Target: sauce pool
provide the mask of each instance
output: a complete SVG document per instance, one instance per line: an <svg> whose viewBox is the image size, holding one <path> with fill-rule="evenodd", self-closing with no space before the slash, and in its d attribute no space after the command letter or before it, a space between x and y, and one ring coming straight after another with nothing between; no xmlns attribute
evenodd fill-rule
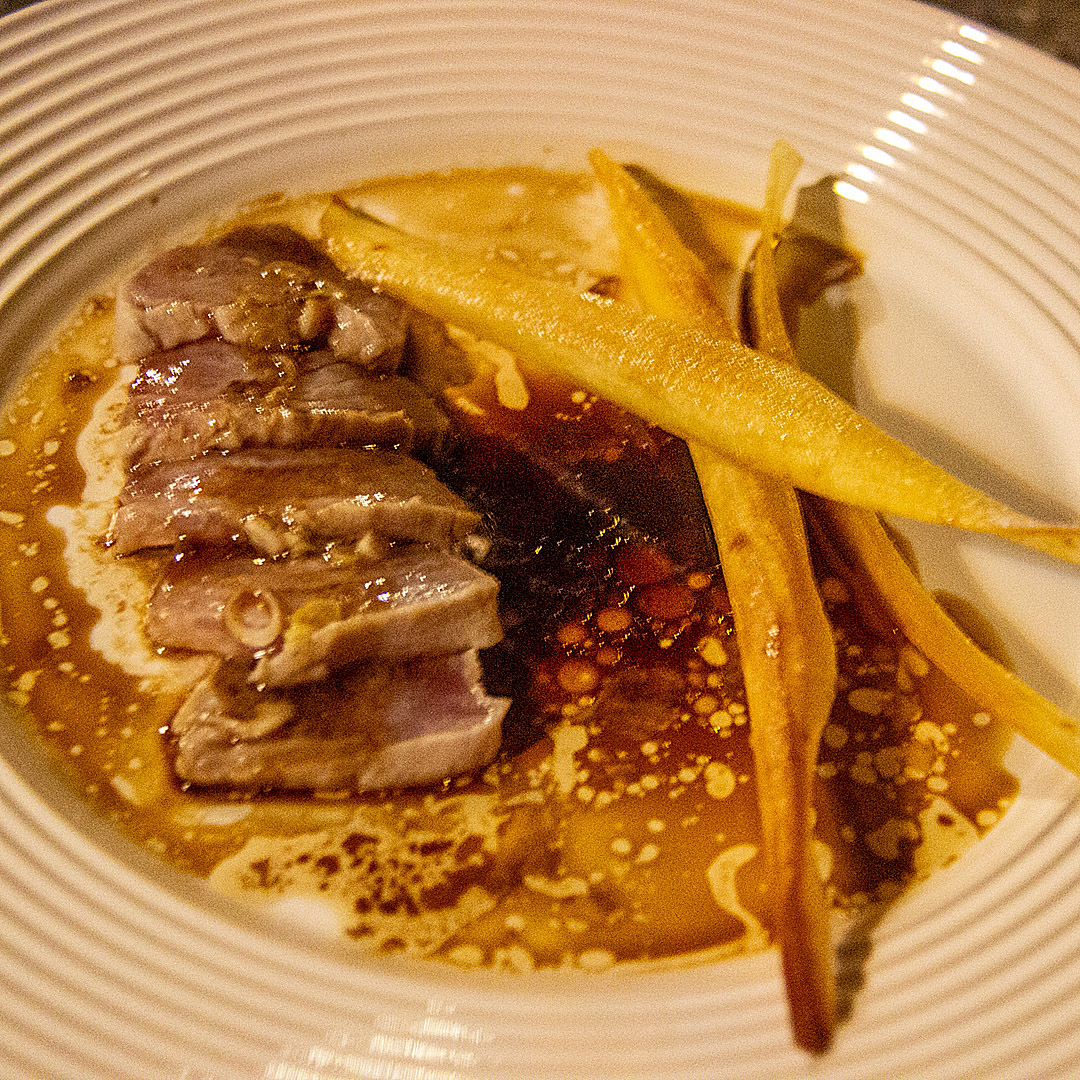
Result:
<svg viewBox="0 0 1080 1080"><path fill-rule="evenodd" d="M769 945L769 924L746 710L730 608L719 569L712 564L699 493L685 481L683 446L570 386L518 371L526 397L505 405L494 380L467 388L470 438L447 477L485 512L495 538L490 567L502 581L507 640L484 658L489 691L514 695L501 756L485 773L421 790L309 797L241 796L181 789L173 780L163 730L194 676L190 658L156 656L138 636L139 605L156 572L155 559L116 561L90 533L105 501L88 506L83 491L107 491L108 463L93 459L109 446L110 400L122 401L111 351L111 300L90 300L4 409L0 426L0 650L8 700L78 793L134 841L231 896L327 925L359 947L516 970L544 966L589 968L755 951ZM817 854L835 908L851 910L896 899L908 885L956 858L1001 817L1018 785L1000 763L1011 734L967 700L892 628L864 625L858 604L822 557L820 586L839 646L840 684L817 769ZM596 278L611 274L610 254L585 224L595 212L588 182L527 169L381 182L351 195L422 212L439 194L481 207L470 234L542 263L547 273L575 273L573 260L589 262ZM646 464L655 489L625 513L619 501ZM574 238L562 264L539 242L557 226ZM530 464L529 445L552 448L557 469Z"/></svg>

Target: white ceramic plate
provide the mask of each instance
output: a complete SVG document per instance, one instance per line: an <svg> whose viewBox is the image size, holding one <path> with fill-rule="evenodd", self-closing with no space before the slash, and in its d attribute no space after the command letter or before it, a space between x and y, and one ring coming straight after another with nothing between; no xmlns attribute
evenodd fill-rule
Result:
<svg viewBox="0 0 1080 1080"><path fill-rule="evenodd" d="M265 191L325 187L380 173L507 160L582 163L581 148L596 143L749 202L759 199L768 145L783 135L808 157L807 175L844 174L851 232L869 258L857 295L861 336L854 376L861 407L949 467L1026 507L1080 506L1080 74L1001 37L907 0L363 0L49 0L0 21L0 352L8 388L78 298L189 219ZM398 962L355 962L237 911L127 845L58 786L14 725L4 723L0 763L0 1074L7 1078L407 1078L419 1080L520 1077L1046 1077L1080 1072L1080 806L1074 781L1023 744L1012 752L1023 795L1003 823L962 860L897 906L876 930L864 984L829 1056L813 1062L791 1046L775 956L668 974L513 979ZM1067 707L1076 705L1080 676L1080 573L987 542L911 528L931 580L973 599L996 623L1024 675Z"/></svg>

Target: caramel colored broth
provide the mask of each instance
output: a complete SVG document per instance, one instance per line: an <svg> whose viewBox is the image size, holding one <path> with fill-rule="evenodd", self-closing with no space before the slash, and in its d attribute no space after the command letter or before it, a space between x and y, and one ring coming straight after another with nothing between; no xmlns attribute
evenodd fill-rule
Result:
<svg viewBox="0 0 1080 1080"><path fill-rule="evenodd" d="M109 453L123 391L111 353L111 301L90 301L3 410L0 438L0 648L9 700L79 793L132 839L232 896L330 928L363 947L520 970L540 966L607 967L614 963L754 951L770 941L745 698L723 575L702 556L707 526L684 528L700 498L694 490L669 515L683 527L677 544L651 518L644 529L598 497L575 516L528 499L494 457L459 460L449 473L486 513L495 530L494 565L506 571L507 642L485 658L489 687L514 692L503 753L481 776L454 779L427 790L297 798L183 791L172 779L164 730L182 695L202 673L198 658L159 656L139 636L140 608L161 562L154 558L116 560L98 541L119 476ZM1000 765L1010 734L963 696L893 629L865 626L846 586L823 566L821 588L838 642L840 677L836 707L821 748L816 797L819 862L837 909L892 901L911 883L956 858L999 819L1016 794L1016 782ZM349 194L416 229L468 242L539 272L617 287L610 237L597 226L597 196L588 181L525 169L379 182ZM452 406L482 420L472 449L490 456L514 430L558 447L568 467L646 463L674 492L681 483L680 445L657 431L644 439L611 408L568 385L540 379L511 367L456 393ZM753 215L699 202L722 250L736 252ZM246 217L272 219L284 204L269 200Z"/></svg>

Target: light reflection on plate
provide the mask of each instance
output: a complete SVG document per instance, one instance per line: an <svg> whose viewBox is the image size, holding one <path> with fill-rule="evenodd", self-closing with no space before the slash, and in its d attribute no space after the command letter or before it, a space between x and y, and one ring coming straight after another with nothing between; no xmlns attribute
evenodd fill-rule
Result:
<svg viewBox="0 0 1080 1080"><path fill-rule="evenodd" d="M939 11L893 0L638 3L347 2L48 0L0 22L0 345L6 387L79 297L189 220L266 191L334 186L379 173L505 161L584 165L583 148L594 143L745 202L759 200L768 146L782 135L808 157L807 176L833 172L868 273L857 289L859 345L852 379L862 407L961 475L1034 508L1080 508L1080 123L1080 74ZM236 910L126 845L61 789L10 724L0 736L0 1068L5 1077L491 1077L1034 1076L1066 1074L1080 1067L1080 823L1076 783L1023 744L1011 751L1023 787L1019 804L977 848L887 913L834 1053L813 1064L791 1047L775 957L664 972L506 977L388 961L348 963L324 943ZM932 584L963 594L993 618L1022 674L1065 706L1076 706L1080 675L1080 575L993 543L907 526Z"/></svg>

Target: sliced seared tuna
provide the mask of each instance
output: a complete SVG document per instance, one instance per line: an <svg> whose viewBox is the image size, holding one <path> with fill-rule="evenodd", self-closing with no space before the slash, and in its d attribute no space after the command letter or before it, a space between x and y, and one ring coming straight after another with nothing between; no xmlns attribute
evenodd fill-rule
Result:
<svg viewBox="0 0 1080 1080"><path fill-rule="evenodd" d="M212 452L193 459L132 469L106 538L119 554L160 546L241 543L270 556L311 547L312 542L336 539L353 542L372 532L391 539L428 543L457 543L478 527L480 516L440 481L427 466L401 453L348 448L276 449L261 448L224 454Z"/></svg>
<svg viewBox="0 0 1080 1080"><path fill-rule="evenodd" d="M373 371L394 371L401 359L407 328L407 311L401 303L344 277L325 256L287 226L243 227L212 243L174 247L144 266L118 292L116 310L116 348L122 359L131 360L204 338L219 336L230 342L260 349L278 350L323 345L339 359L357 363Z"/></svg>
<svg viewBox="0 0 1080 1080"><path fill-rule="evenodd" d="M131 421L144 414L185 405L200 405L228 395L262 396L288 383L291 372L281 364L275 364L275 354L242 349L219 338L214 338L166 350L155 351L142 358L138 374L129 387L126 420ZM281 357L295 366L293 353Z"/></svg>
<svg viewBox="0 0 1080 1080"><path fill-rule="evenodd" d="M497 609L498 583L494 578L447 550L409 545L369 565L332 566L320 558L260 559L187 557L173 563L153 593L147 612L146 631L154 644L215 653L225 658L258 658L251 681L276 687L324 679L333 671L363 659L397 660L490 647L503 637Z"/></svg>
<svg viewBox="0 0 1080 1080"><path fill-rule="evenodd" d="M182 782L260 790L363 790L428 783L485 767L497 754L508 699L487 697L479 683L479 666L474 651L456 655L431 657L400 664L381 664L351 668L332 681L285 690L257 690L248 683L244 666L227 664L195 688L172 720L171 731L176 743L175 770Z"/></svg>
<svg viewBox="0 0 1080 1080"><path fill-rule="evenodd" d="M497 580L459 556L464 545L477 546L480 516L414 457L439 455L451 426L447 417L416 381L396 374L411 332L410 372L442 367L446 330L430 321L412 332L405 306L343 276L328 258L288 227L240 228L213 242L175 248L149 263L118 291L115 340L121 359L138 361L122 432L127 478L106 538L118 555L154 548L175 549L146 611L146 634L157 647L191 649L216 656L215 673L193 690L172 721L176 773L183 782L247 789L364 789L425 783L482 767L496 755L508 701L484 694L476 651L501 640Z"/></svg>
<svg viewBox="0 0 1080 1080"><path fill-rule="evenodd" d="M258 446L333 446L349 443L365 446L396 447L430 456L438 454L450 425L445 415L419 386L402 376L369 374L354 364L342 362L325 350L297 354L244 349L219 339L209 339L148 355L131 385L125 419L125 456L130 465L188 458L212 449L228 450Z"/></svg>

